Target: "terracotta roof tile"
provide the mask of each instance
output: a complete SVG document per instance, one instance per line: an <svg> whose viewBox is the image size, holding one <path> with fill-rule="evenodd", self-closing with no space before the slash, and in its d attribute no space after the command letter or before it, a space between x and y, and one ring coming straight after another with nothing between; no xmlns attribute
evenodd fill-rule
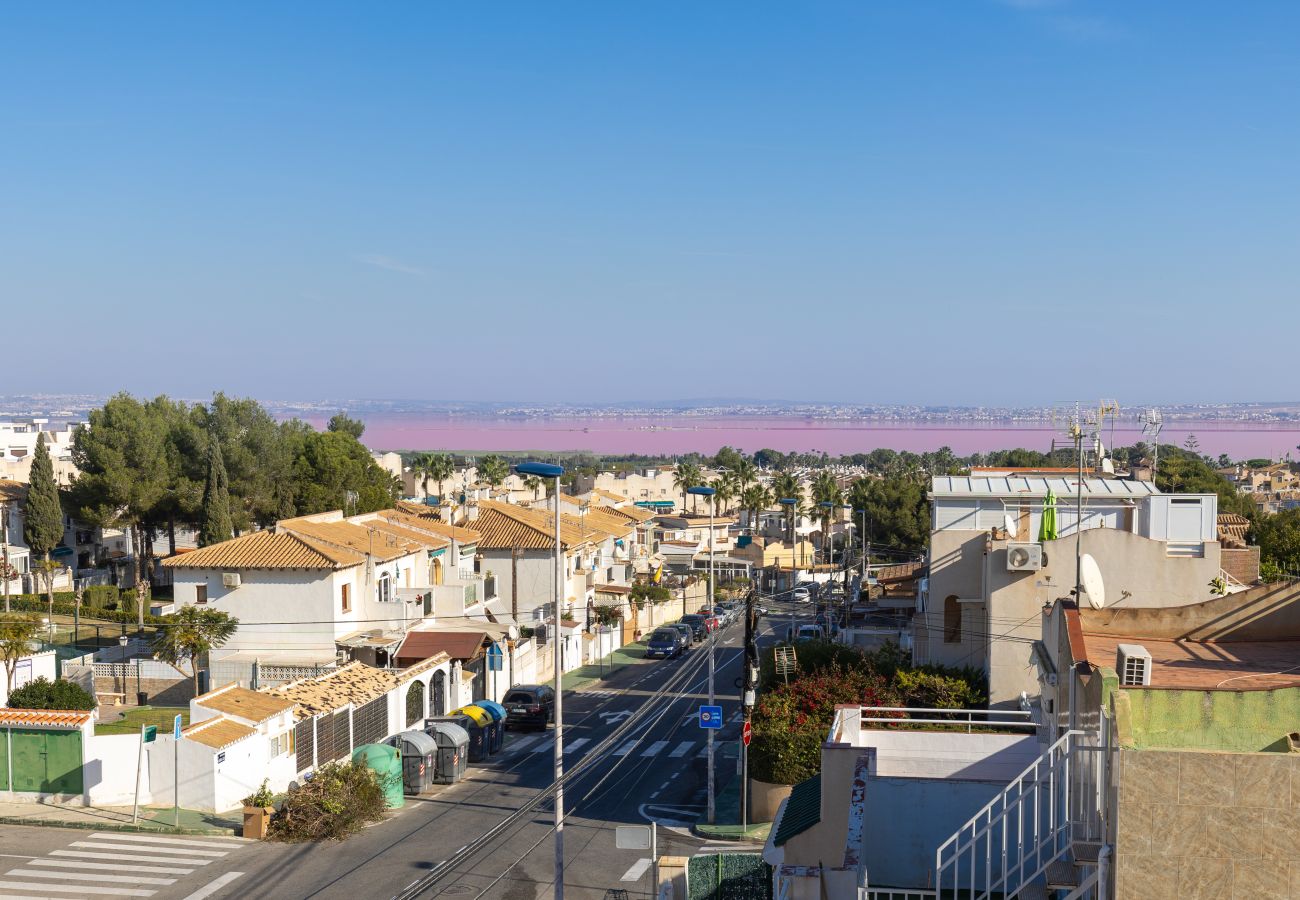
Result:
<svg viewBox="0 0 1300 900"><path fill-rule="evenodd" d="M93 713L88 711L36 710L0 708L0 725L21 726L79 727L91 721Z"/></svg>
<svg viewBox="0 0 1300 900"><path fill-rule="evenodd" d="M200 706L256 723L261 723L292 708L294 704L289 700L271 696L263 692L250 690L236 685L228 685L198 697L195 702Z"/></svg>
<svg viewBox="0 0 1300 900"><path fill-rule="evenodd" d="M182 731L182 737L213 749L223 749L257 733L255 729L237 722L223 714L218 716L189 726Z"/></svg>
<svg viewBox="0 0 1300 900"><path fill-rule="evenodd" d="M480 538L479 532L471 528L443 523L434 508L403 501L399 501L395 509L381 511L375 515L406 527L426 530L445 538L467 544L477 543Z"/></svg>
<svg viewBox="0 0 1300 900"><path fill-rule="evenodd" d="M339 569L361 564L364 560L364 555L336 548L294 534L269 531L258 531L163 560L163 566L177 568L276 569Z"/></svg>
<svg viewBox="0 0 1300 900"><path fill-rule="evenodd" d="M332 711L348 705L360 706L381 696L414 677L449 660L447 655L439 654L403 670L378 669L354 662L319 676L302 679L263 691L269 695L292 701L297 704L295 719L301 719Z"/></svg>
<svg viewBox="0 0 1300 900"><path fill-rule="evenodd" d="M552 549L554 545L554 513L491 501L481 501L478 505L478 518L473 521L475 529L481 533L479 546L485 549L509 549L515 547L523 549ZM589 542L590 534L579 531L573 517L561 515L561 544L566 549Z"/></svg>
<svg viewBox="0 0 1300 900"><path fill-rule="evenodd" d="M364 524L358 524L348 521L315 522L301 518L280 522L276 526L277 532L288 533L309 540L315 545L325 544L353 554L372 554L377 560L388 561L399 558L432 546L430 542L410 540L382 531L378 527L373 530Z"/></svg>
<svg viewBox="0 0 1300 900"><path fill-rule="evenodd" d="M421 660L443 654L453 659L464 660L474 660L484 654L484 643L491 638L486 632L474 631L413 631L408 633L400 648L394 655L395 660Z"/></svg>
<svg viewBox="0 0 1300 900"><path fill-rule="evenodd" d="M0 479L0 501L22 501L25 497L27 489L27 485L21 482L13 481L4 479Z"/></svg>
<svg viewBox="0 0 1300 900"><path fill-rule="evenodd" d="M618 503L627 502L629 498L623 496L600 488L592 488L589 493L593 496Z"/></svg>

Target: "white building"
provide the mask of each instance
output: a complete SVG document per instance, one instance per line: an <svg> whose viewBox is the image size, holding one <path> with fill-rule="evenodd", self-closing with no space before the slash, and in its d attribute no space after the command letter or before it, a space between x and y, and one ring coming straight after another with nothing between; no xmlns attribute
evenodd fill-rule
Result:
<svg viewBox="0 0 1300 900"><path fill-rule="evenodd" d="M77 427L86 423L77 421L63 422L51 427L49 418L31 418L5 417L0 419L0 479L8 479L25 482L29 480L31 461L35 451L39 435L44 433L47 447L51 456L56 480L61 484L69 484L77 471L71 460L72 439Z"/></svg>
<svg viewBox="0 0 1300 900"><path fill-rule="evenodd" d="M203 605L222 610L239 619L239 630L222 649L224 656L239 654L264 661L303 663L334 663L339 647L355 636L404 631L433 612L432 586L444 582L442 557L451 541L395 524L373 513L361 523L344 519L338 511L279 522L274 529L252 533L162 561L172 573L176 606ZM374 646L376 661L383 656L383 644Z"/></svg>
<svg viewBox="0 0 1300 900"><path fill-rule="evenodd" d="M1035 697L1038 691L1038 612L1045 604L1070 594L1076 582L1076 477L1012 475L971 477L939 476L931 481L932 519L928 588L917 597L914 656L917 662L983 668L989 675L991 704L1017 705L1022 692ZM1104 596L1089 598L1096 603L1166 607L1185 606L1211 597L1210 582L1221 575L1216 495L1164 495L1150 482L1085 477L1082 484L1081 552L1094 560L1104 585ZM1054 495L1059 535L1054 540L1038 541L1048 491Z"/></svg>

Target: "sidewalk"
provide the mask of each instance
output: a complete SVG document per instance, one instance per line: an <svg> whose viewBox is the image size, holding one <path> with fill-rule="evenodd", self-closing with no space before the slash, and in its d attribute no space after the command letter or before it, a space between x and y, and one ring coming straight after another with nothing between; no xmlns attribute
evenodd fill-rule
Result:
<svg viewBox="0 0 1300 900"><path fill-rule="evenodd" d="M715 825L706 824L707 813L703 814L692 830L697 836L718 841L754 842L765 843L769 834L772 822L750 823L746 829L741 827L740 792L741 778L739 774L734 774L715 798ZM734 757L728 754L726 758L734 762ZM723 765L723 769L734 768Z"/></svg>
<svg viewBox="0 0 1300 900"><path fill-rule="evenodd" d="M630 664L644 659L646 647L645 643L632 643L616 649L597 663L585 665L562 676L562 688L569 692L583 689L608 677L620 669Z"/></svg>
<svg viewBox="0 0 1300 900"><path fill-rule="evenodd" d="M173 808L141 807L139 822L132 824L132 807L91 807L30 801L0 803L0 824L77 828L120 831L239 836L242 832L242 815L238 812L214 814L185 809L180 809L180 828L173 828Z"/></svg>

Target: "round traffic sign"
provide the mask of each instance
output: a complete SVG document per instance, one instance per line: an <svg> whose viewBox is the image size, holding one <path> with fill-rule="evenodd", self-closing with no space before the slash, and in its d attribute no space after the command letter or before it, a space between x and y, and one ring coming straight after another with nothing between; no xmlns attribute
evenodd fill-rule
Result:
<svg viewBox="0 0 1300 900"><path fill-rule="evenodd" d="M752 739L752 727L750 722L744 722L742 730L742 741L745 746L749 746Z"/></svg>

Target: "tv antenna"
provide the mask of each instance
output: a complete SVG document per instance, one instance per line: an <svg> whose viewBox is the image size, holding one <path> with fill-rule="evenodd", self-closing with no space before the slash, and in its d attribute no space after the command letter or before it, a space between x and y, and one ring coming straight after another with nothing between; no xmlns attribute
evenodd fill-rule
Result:
<svg viewBox="0 0 1300 900"><path fill-rule="evenodd" d="M1075 594L1076 602L1081 602L1084 589L1084 562L1081 542L1083 527L1083 498L1085 457L1086 453L1085 436L1089 438L1088 444L1096 456L1098 468L1104 468L1109 461L1105 456L1105 450L1101 435L1108 417L1112 423L1119 410L1119 404L1115 399L1104 398L1093 407L1081 401L1057 404L1052 409L1053 425L1066 436L1074 448L1077 466L1075 535L1076 539L1076 575ZM1057 450L1057 440L1053 438L1053 451ZM1113 462L1109 468L1113 472Z"/></svg>
<svg viewBox="0 0 1300 900"><path fill-rule="evenodd" d="M1157 471L1159 447L1158 438L1163 426L1162 415L1158 409L1150 408L1145 411L1142 422L1142 435L1151 437L1154 448L1153 455L1152 476L1153 482Z"/></svg>

